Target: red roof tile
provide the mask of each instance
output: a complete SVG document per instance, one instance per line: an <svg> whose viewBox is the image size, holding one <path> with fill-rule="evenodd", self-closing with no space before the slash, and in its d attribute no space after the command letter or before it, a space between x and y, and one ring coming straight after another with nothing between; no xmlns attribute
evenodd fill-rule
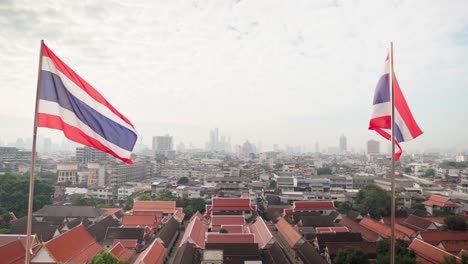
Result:
<svg viewBox="0 0 468 264"><path fill-rule="evenodd" d="M175 201L141 201L135 200L134 203L132 212L133 211L139 211L139 212L143 211L148 212L162 212L165 214L172 214L175 210L176 206Z"/></svg>
<svg viewBox="0 0 468 264"><path fill-rule="evenodd" d="M293 210L296 211L308 211L327 210L336 210L336 209L332 201L295 201L293 204Z"/></svg>
<svg viewBox="0 0 468 264"><path fill-rule="evenodd" d="M419 257L431 263L437 264L442 262L445 256L455 256L437 247L431 245L423 241L416 238L412 242L409 246L409 249L413 250L418 256Z"/></svg>
<svg viewBox="0 0 468 264"><path fill-rule="evenodd" d="M221 225L220 230L223 229L227 231L227 233L251 233L246 230L245 226L241 225Z"/></svg>
<svg viewBox="0 0 468 264"><path fill-rule="evenodd" d="M213 243L220 244L218 243L227 244L248 244L255 243L255 241L254 234L236 234L224 233L226 234L220 233L207 233L206 238L206 243Z"/></svg>
<svg viewBox="0 0 468 264"><path fill-rule="evenodd" d="M426 231L429 229L436 229L436 228L432 221L429 220L415 215L409 215L403 223L403 225L405 225L408 227L418 231Z"/></svg>
<svg viewBox="0 0 468 264"><path fill-rule="evenodd" d="M447 207L459 207L459 205L455 203L450 202L450 198L442 196L436 195L431 195L430 199L421 203L424 205L430 206Z"/></svg>
<svg viewBox="0 0 468 264"><path fill-rule="evenodd" d="M366 217L361 220L359 224L375 232L380 236L384 238L389 238L391 235L391 231L390 227L386 225L372 219L368 217ZM399 239L405 239L406 235L403 233L397 230L395 230L395 237Z"/></svg>
<svg viewBox="0 0 468 264"><path fill-rule="evenodd" d="M291 217L293 214L293 209L285 209L287 208L283 209L283 216L287 217Z"/></svg>
<svg viewBox="0 0 468 264"><path fill-rule="evenodd" d="M461 240L463 241L441 241L438 246L438 247L443 249L448 252L452 254L457 255L463 250L468 250L468 241L467 241Z"/></svg>
<svg viewBox="0 0 468 264"><path fill-rule="evenodd" d="M202 223L198 218L192 218L192 219L187 226L186 230L179 244L179 247L183 246L186 241L188 241L193 244L198 248L205 248L205 235L208 230L207 226Z"/></svg>
<svg viewBox="0 0 468 264"><path fill-rule="evenodd" d="M23 260L24 263L25 251L25 249L21 242L18 240L12 242L2 246L0 248L1 263L12 263Z"/></svg>
<svg viewBox="0 0 468 264"><path fill-rule="evenodd" d="M401 225L397 223L395 225L395 230L396 230L404 234L410 238L414 236L415 236L416 232L415 231L411 229Z"/></svg>
<svg viewBox="0 0 468 264"><path fill-rule="evenodd" d="M264 221L261 217L257 217L256 221L252 224L250 225L250 229L253 234L255 234L255 242L259 244L259 248L263 249L263 248L267 249L268 248L273 244L274 240L273 241L273 236L269 229L266 225Z"/></svg>
<svg viewBox="0 0 468 264"><path fill-rule="evenodd" d="M213 198L212 205L206 205L206 210L205 215L211 215L212 210L213 211L255 211L257 206L251 205L250 200L249 198Z"/></svg>
<svg viewBox="0 0 468 264"><path fill-rule="evenodd" d="M136 253L134 252L136 251L125 248L121 243L116 243L113 248L108 251L111 253L120 260L123 261L127 261Z"/></svg>
<svg viewBox="0 0 468 264"><path fill-rule="evenodd" d="M26 245L26 238L27 236L23 234L0 234L0 246L3 246L10 243L15 241L18 240L22 243L23 247L27 246ZM32 239L32 246L39 244L39 242L36 235L31 235Z"/></svg>
<svg viewBox="0 0 468 264"><path fill-rule="evenodd" d="M76 258L80 258L80 255L83 254L83 258L89 257L90 258L95 255L91 255L92 253L96 253L102 250L102 246L96 243L93 237L91 236L83 225L79 225L69 231L54 238L46 243L45 242L45 246L50 254L59 262L66 262L72 259ZM89 249L90 250L84 250L82 249ZM88 259L82 259L85 260L90 260Z"/></svg>
<svg viewBox="0 0 468 264"><path fill-rule="evenodd" d="M176 208L175 212L173 214L174 218L180 223L182 223L184 219L185 215L183 212L183 208Z"/></svg>
<svg viewBox="0 0 468 264"><path fill-rule="evenodd" d="M237 215L227 216L216 215L212 217L210 227L211 227L211 231L217 232L221 229L221 225L241 225L241 226L245 225L245 218L246 217Z"/></svg>
<svg viewBox="0 0 468 264"><path fill-rule="evenodd" d="M316 228L316 232L317 234L326 233L345 233L349 232L349 229L346 227L318 227Z"/></svg>
<svg viewBox="0 0 468 264"><path fill-rule="evenodd" d="M435 245L436 245L442 241L453 241L468 240L468 232L462 232L440 231L428 231L426 232L421 232L418 236L418 238L430 244Z"/></svg>
<svg viewBox="0 0 468 264"><path fill-rule="evenodd" d="M146 226L150 227L154 227L157 223L155 216L151 215L124 215L122 218L122 227L146 227Z"/></svg>
<svg viewBox="0 0 468 264"><path fill-rule="evenodd" d="M347 217L343 217L343 218L339 223L340 225L345 226L351 231L355 233L361 233L362 237L366 240L372 242L378 241L380 237L377 233L359 224Z"/></svg>
<svg viewBox="0 0 468 264"><path fill-rule="evenodd" d="M114 239L113 243L113 247L114 246L119 243L123 245L126 249L127 248L133 249L137 247L138 243L136 239Z"/></svg>
<svg viewBox="0 0 468 264"><path fill-rule="evenodd" d="M203 224L207 225L209 224L209 220L205 217L198 211L191 217L190 222L195 218L195 217L199 219Z"/></svg>
<svg viewBox="0 0 468 264"><path fill-rule="evenodd" d="M141 253L138 257L134 262L134 264L138 264L142 263L147 264L158 264L162 263L163 260L167 250L163 245L159 239L155 239L151 245Z"/></svg>
<svg viewBox="0 0 468 264"><path fill-rule="evenodd" d="M67 261L69 263L86 263L89 261L96 255L103 250L102 246L96 242L94 242L83 249L76 255Z"/></svg>
<svg viewBox="0 0 468 264"><path fill-rule="evenodd" d="M103 216L107 216L112 215L120 211L123 213L123 209L121 208L100 208L104 210Z"/></svg>
<svg viewBox="0 0 468 264"><path fill-rule="evenodd" d="M278 231L285 240L287 241L288 245L292 248L297 248L299 245L298 244L302 237L284 218L279 218L278 222L275 225Z"/></svg>

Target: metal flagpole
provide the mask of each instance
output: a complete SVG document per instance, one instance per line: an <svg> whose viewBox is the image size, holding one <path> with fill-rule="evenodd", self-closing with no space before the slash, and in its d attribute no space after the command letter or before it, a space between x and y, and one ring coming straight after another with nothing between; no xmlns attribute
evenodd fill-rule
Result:
<svg viewBox="0 0 468 264"><path fill-rule="evenodd" d="M37 128L37 118L39 97L40 83L41 76L42 56L44 40L41 40L40 53L38 72L37 85L35 106L34 123L33 132L32 149L32 153L30 174L29 195L28 208L27 231L26 243L25 252L25 263L28 264L30 263L31 255L31 241L32 217L33 205L35 169L36 150Z"/></svg>
<svg viewBox="0 0 468 264"><path fill-rule="evenodd" d="M389 83L391 91L391 103L392 107L391 114L391 135L392 153L391 176L391 255L390 253L391 259L390 263L395 264L395 207L396 203L395 194L395 131L394 127L395 121L395 103L394 98L393 75L393 42L390 42L389 67Z"/></svg>

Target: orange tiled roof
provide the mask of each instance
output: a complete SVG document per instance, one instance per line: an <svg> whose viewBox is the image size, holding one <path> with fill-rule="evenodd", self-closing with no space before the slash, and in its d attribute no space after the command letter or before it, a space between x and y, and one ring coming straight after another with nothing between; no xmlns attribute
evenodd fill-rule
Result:
<svg viewBox="0 0 468 264"><path fill-rule="evenodd" d="M234 234L224 233L226 234L220 233L207 233L206 238L206 243L214 243L219 244L217 243L230 244L248 244L255 243L255 241L254 234Z"/></svg>
<svg viewBox="0 0 468 264"><path fill-rule="evenodd" d="M119 243L126 248L136 248L138 244L137 240L135 239L114 239L113 243L113 247L114 246Z"/></svg>
<svg viewBox="0 0 468 264"><path fill-rule="evenodd" d="M134 252L136 251L125 248L120 242L116 244L115 244L112 249L109 250L110 254L111 253L120 260L123 261L127 261L136 253Z"/></svg>
<svg viewBox="0 0 468 264"><path fill-rule="evenodd" d="M391 231L390 227L386 225L372 219L368 217L366 217L361 220L359 224L375 232L384 238L389 238L391 235ZM405 234L397 230L395 230L395 237L398 239L403 239L405 238Z"/></svg>
<svg viewBox="0 0 468 264"><path fill-rule="evenodd" d="M411 229L401 225L397 223L395 225L395 230L396 230L402 233L411 238L412 237L417 233L415 231Z"/></svg>
<svg viewBox="0 0 468 264"><path fill-rule="evenodd" d="M192 221L195 217L199 219L203 224L208 225L209 223L209 219L208 219L204 216L198 211L191 217L190 221Z"/></svg>
<svg viewBox="0 0 468 264"><path fill-rule="evenodd" d="M442 249L429 244L419 239L415 238L409 246L408 248L414 251L418 256L419 257L430 263L432 263L437 264L442 262L445 256L455 256L446 251Z"/></svg>
<svg viewBox="0 0 468 264"><path fill-rule="evenodd" d="M155 226L157 222L155 216L151 215L124 215L122 218L122 226L125 227L144 227L148 226L149 227L153 227Z"/></svg>
<svg viewBox="0 0 468 264"><path fill-rule="evenodd" d="M270 231L268 227L266 225L264 221L261 217L257 217L256 221L252 224L250 225L250 229L253 234L255 234L255 240L257 244L258 242L259 248L268 248L272 245L269 243L273 240L273 236Z"/></svg>
<svg viewBox="0 0 468 264"><path fill-rule="evenodd" d="M450 199L447 197L436 195L431 195L430 199L421 203L424 205L430 206L447 207L459 207L459 205L455 203L450 202Z"/></svg>
<svg viewBox="0 0 468 264"><path fill-rule="evenodd" d="M198 248L205 248L205 235L208 230L207 226L202 223L198 218L192 218L192 219L187 226L186 230L179 244L179 247L183 246L188 239L192 245L193 244Z"/></svg>
<svg viewBox="0 0 468 264"><path fill-rule="evenodd" d="M413 215L409 215L405 220L403 223L404 225L408 226L408 227L418 231L424 231L428 230L433 223L433 222L427 219Z"/></svg>
<svg viewBox="0 0 468 264"><path fill-rule="evenodd" d="M117 212L122 211L123 214L123 209L121 208L100 208L104 210L103 216L107 216L115 214Z"/></svg>
<svg viewBox="0 0 468 264"><path fill-rule="evenodd" d="M65 262L70 261L74 259L79 259L85 262L93 257L97 253L102 250L102 246L97 243L92 236L91 236L83 225L79 225L65 233L60 235L45 243L45 246L47 250L57 261L61 262Z"/></svg>
<svg viewBox="0 0 468 264"><path fill-rule="evenodd" d="M298 243L302 238L302 237L285 219L281 217L275 225L278 231L281 235L287 242L291 248L296 248L300 245L297 245Z"/></svg>
<svg viewBox="0 0 468 264"><path fill-rule="evenodd" d="M167 250L164 246L159 239L155 239L151 245L146 249L142 252L134 262L134 264L138 264L142 263L147 264L158 264L162 263L162 261L165 255Z"/></svg>
<svg viewBox="0 0 468 264"><path fill-rule="evenodd" d="M317 234L326 233L345 233L349 232L349 229L346 227L318 227L316 228L316 232Z"/></svg>
<svg viewBox="0 0 468 264"><path fill-rule="evenodd" d="M183 222L185 215L183 212L183 208L180 208L178 206L173 214L174 218L179 222L179 224Z"/></svg>
<svg viewBox="0 0 468 264"><path fill-rule="evenodd" d="M460 241L441 241L438 247L443 249L448 252L452 254L458 255L462 250L468 250L468 241L464 240Z"/></svg>
<svg viewBox="0 0 468 264"><path fill-rule="evenodd" d="M241 225L221 225L220 229L223 229L227 231L227 233L231 233L229 234L236 233L251 233L246 230L245 226Z"/></svg>
<svg viewBox="0 0 468 264"><path fill-rule="evenodd" d="M340 225L345 226L351 231L355 233L361 233L362 237L367 241L372 242L378 241L380 237L377 233L357 223L349 218L350 217L345 216L339 223Z"/></svg>
<svg viewBox="0 0 468 264"><path fill-rule="evenodd" d="M132 212L133 211L137 211L142 212L140 211L151 212L161 212L165 214L171 214L175 211L176 207L176 205L175 201L141 201L135 200L134 203Z"/></svg>
<svg viewBox="0 0 468 264"><path fill-rule="evenodd" d="M217 232L221 229L221 225L241 225L241 226L245 225L245 217L241 215L230 215L228 216L216 215L212 217L210 227L211 225L211 231Z"/></svg>
<svg viewBox="0 0 468 264"><path fill-rule="evenodd" d="M307 211L326 210L336 210L336 209L332 201L296 201L294 202L293 203L293 210L296 211Z"/></svg>
<svg viewBox="0 0 468 264"><path fill-rule="evenodd" d="M459 232L453 231L455 232L447 231L427 231L425 232L421 232L418 236L418 238L430 244L435 245L436 245L442 241L453 241L468 240L468 232Z"/></svg>
<svg viewBox="0 0 468 264"><path fill-rule="evenodd" d="M10 243L4 245L0 247L1 264L2 263L14 263L22 261L24 264L25 250L25 249L22 243L18 240L17 240Z"/></svg>

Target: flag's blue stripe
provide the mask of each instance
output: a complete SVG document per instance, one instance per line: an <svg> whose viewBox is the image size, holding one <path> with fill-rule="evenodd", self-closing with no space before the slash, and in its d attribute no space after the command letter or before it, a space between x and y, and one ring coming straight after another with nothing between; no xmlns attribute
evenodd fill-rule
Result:
<svg viewBox="0 0 468 264"><path fill-rule="evenodd" d="M115 122L103 115L74 96L67 90L59 76L48 71L41 71L40 95L39 95L40 99L56 102L62 107L71 111L84 123L88 125L91 129L108 141L116 145L125 150L132 151L134 145L137 139L137 135L132 131L125 127Z"/></svg>
<svg viewBox="0 0 468 264"><path fill-rule="evenodd" d="M398 142L404 142L404 139L400 129L398 125L396 123L395 125L395 136Z"/></svg>
<svg viewBox="0 0 468 264"><path fill-rule="evenodd" d="M389 79L389 74L386 74L382 75L378 82L374 95L374 98L373 105L386 102L390 102L390 98Z"/></svg>

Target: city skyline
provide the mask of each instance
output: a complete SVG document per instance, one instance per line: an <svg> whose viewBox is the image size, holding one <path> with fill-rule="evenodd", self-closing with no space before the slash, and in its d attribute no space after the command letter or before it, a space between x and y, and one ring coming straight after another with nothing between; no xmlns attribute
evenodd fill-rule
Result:
<svg viewBox="0 0 468 264"><path fill-rule="evenodd" d="M46 2L8 1L0 3L0 9L6 14L0 22L4 63L0 72L0 78L6 92L0 105L1 139L5 142L31 137L39 41L43 39L71 67L105 96L117 108L132 121L147 146L152 136L170 134L175 140L203 148L210 128L217 127L232 137L233 146L248 140L253 143L262 142L265 151L274 145L305 145L313 149L317 140L322 149L338 145L338 137L343 134L348 138L348 148L364 149L366 140L376 139L382 142L381 150L387 149L377 134L367 130L373 94L390 40L395 41L395 70L410 107L424 134L416 140L403 144L403 150L410 151L437 148L467 150L468 144L467 89L468 31L467 3L462 1L444 2L360 2L328 1L312 3L302 1L290 6L269 2L231 1L215 1L176 3L99 3L92 7L73 3L51 5ZM39 135L61 142L60 132L39 129ZM258 13L266 6L268 12Z"/></svg>

